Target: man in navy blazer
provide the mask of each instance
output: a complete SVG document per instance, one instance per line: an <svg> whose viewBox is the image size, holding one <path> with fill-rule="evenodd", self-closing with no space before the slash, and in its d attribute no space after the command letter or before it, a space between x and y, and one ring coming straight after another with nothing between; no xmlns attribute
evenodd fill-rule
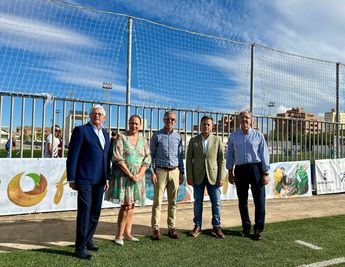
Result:
<svg viewBox="0 0 345 267"><path fill-rule="evenodd" d="M90 120L87 124L80 126L74 128L69 145L67 161L67 179L71 188L78 191L77 208L77 223L75 249L76 256L82 259L90 260L92 257L88 251L96 251L99 249L94 244L92 240L99 219L103 197L103 193L109 188L108 177L110 160L108 160L110 144L109 139L109 135L106 130L101 126L106 117L105 109L99 105L94 105L89 112Z"/></svg>

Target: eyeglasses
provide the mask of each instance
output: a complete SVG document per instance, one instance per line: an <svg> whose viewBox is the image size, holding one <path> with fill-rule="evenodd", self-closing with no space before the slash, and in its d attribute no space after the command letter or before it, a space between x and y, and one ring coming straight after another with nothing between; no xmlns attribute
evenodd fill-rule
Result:
<svg viewBox="0 0 345 267"><path fill-rule="evenodd" d="M100 116L100 117L104 115L103 113L98 113L94 112L96 113L91 113L95 116Z"/></svg>
<svg viewBox="0 0 345 267"><path fill-rule="evenodd" d="M248 116L241 116L240 119L243 120L245 119L248 120L252 118Z"/></svg>
<svg viewBox="0 0 345 267"><path fill-rule="evenodd" d="M165 118L166 121L169 121L173 122L177 119L173 118Z"/></svg>
<svg viewBox="0 0 345 267"><path fill-rule="evenodd" d="M55 129L55 132L60 132L62 130L58 129Z"/></svg>

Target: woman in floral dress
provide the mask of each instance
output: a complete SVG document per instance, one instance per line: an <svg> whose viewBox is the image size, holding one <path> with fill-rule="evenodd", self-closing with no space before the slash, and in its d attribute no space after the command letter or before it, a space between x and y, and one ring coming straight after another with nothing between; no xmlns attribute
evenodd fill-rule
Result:
<svg viewBox="0 0 345 267"><path fill-rule="evenodd" d="M121 206L118 217L117 225L118 227L115 239L115 243L122 246L124 245L124 240L135 241L139 241L138 239L132 236L131 232L134 213L134 208L135 204L144 205L145 201L145 173L151 162L149 146L144 137L138 135L142 125L141 117L137 115L132 115L129 120L129 130L122 134L118 135L112 148L112 155L111 159L113 163L111 172L110 187L106 194L105 199L114 203L122 205Z"/></svg>

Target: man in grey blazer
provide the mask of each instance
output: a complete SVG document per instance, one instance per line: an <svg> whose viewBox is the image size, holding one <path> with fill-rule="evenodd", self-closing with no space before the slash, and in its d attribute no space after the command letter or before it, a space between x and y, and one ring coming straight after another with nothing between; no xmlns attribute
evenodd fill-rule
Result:
<svg viewBox="0 0 345 267"><path fill-rule="evenodd" d="M191 231L190 236L195 237L201 233L202 223L202 217L204 193L206 187L212 206L212 223L213 227L212 234L218 238L224 238L224 235L221 230L220 214L221 208L221 192L220 188L223 184L225 180L224 153L224 147L220 138L212 134L213 122L213 118L208 116L203 116L200 123L200 134L190 140L187 151L186 165L187 175L187 180L188 184L193 186L194 192L194 220L195 228Z"/></svg>

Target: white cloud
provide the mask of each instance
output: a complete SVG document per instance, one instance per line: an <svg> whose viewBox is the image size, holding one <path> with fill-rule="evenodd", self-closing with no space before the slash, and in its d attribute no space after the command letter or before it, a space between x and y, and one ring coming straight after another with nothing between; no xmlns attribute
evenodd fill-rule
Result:
<svg viewBox="0 0 345 267"><path fill-rule="evenodd" d="M286 111L291 109L293 107L288 107L283 105L279 105L276 109L276 113L285 113Z"/></svg>
<svg viewBox="0 0 345 267"><path fill-rule="evenodd" d="M264 0L250 1L201 1L135 0L131 1L121 0L115 2L109 1L104 2L96 1L92 4L104 7L115 12L121 7L131 15L143 17L169 25L185 29L242 41L262 43L272 47L309 56L336 61L344 60L343 50L345 23L345 3L341 0L333 0L331 4L325 1L318 0L314 1L280 0L272 2ZM70 59L65 62L59 60L51 61L51 65L46 71L54 74L58 80L88 86L99 87L99 82L113 77L113 73L96 63L85 64L84 60L78 61L73 48L80 46L103 46L88 36L61 28L57 25L50 24L42 21L34 21L21 17L0 13L0 32L10 32L17 37L7 41L8 46L40 53L48 52L35 42L27 40L38 39L40 44L50 47L49 53L55 54L59 53ZM256 77L255 87L257 94L254 102L256 109L266 107L268 99L274 99L279 110L281 106L289 106L294 107L303 105L306 110L316 111L321 108L328 108L334 101L333 91L324 91L330 89L333 81L327 79L336 75L329 71L329 66L320 64L318 71L313 67L309 69L307 65L299 62L291 62L294 58L287 59L286 62L277 61L273 52L270 59L261 63L261 77ZM218 90L221 100L221 105L227 102L232 109L235 101L236 107L248 105L247 97L249 74L243 62L247 58L226 54L222 56L216 55L184 52L180 57L202 64L218 71L229 78L229 89L225 86ZM148 100L161 101L176 103L175 99L140 90L134 88L133 95L144 102ZM70 0L75 5L81 1ZM221 108L215 104L217 111ZM87 11L90 15L94 13ZM231 82L236 84L231 86ZM79 75L76 70L80 71Z"/></svg>
<svg viewBox="0 0 345 267"><path fill-rule="evenodd" d="M11 34L11 38L24 38L30 40L34 37L36 41L37 40L49 42L56 42L60 45L65 44L88 46L94 46L96 43L86 36L77 33L73 31L69 31L53 25L42 22L34 21L21 17L7 14L3 13L0 13L0 31Z"/></svg>
<svg viewBox="0 0 345 267"><path fill-rule="evenodd" d="M342 52L344 40L345 22L344 11L345 13L345 2L341 0L326 1L320 0L313 1L309 0L301 1L291 0L289 1L280 0L272 2L273 12L275 12L274 20L279 23L272 23L272 33L275 37L272 44L278 48L321 59L335 61L345 61L345 57ZM273 36L269 39L273 40Z"/></svg>
<svg viewBox="0 0 345 267"><path fill-rule="evenodd" d="M345 61L343 49L345 26L345 2L341 0L326 1L322 0L307 0L303 1L297 0L279 0L271 2L266 0L246 1L184 1L152 0L130 1L120 0L114 4L102 5L110 10L118 11L120 6L132 15L146 18L180 28L252 43L259 43L283 50L302 54L306 56L335 61Z"/></svg>
<svg viewBox="0 0 345 267"><path fill-rule="evenodd" d="M162 101L163 102L176 102L176 99L163 96L159 94L155 93L148 92L145 90L140 89L132 86L131 91L131 99L132 104L142 104L146 102L149 103ZM118 84L114 84L113 88L116 90L113 93L125 96L127 90L126 86ZM122 99L124 103L125 102L125 98L123 97Z"/></svg>

